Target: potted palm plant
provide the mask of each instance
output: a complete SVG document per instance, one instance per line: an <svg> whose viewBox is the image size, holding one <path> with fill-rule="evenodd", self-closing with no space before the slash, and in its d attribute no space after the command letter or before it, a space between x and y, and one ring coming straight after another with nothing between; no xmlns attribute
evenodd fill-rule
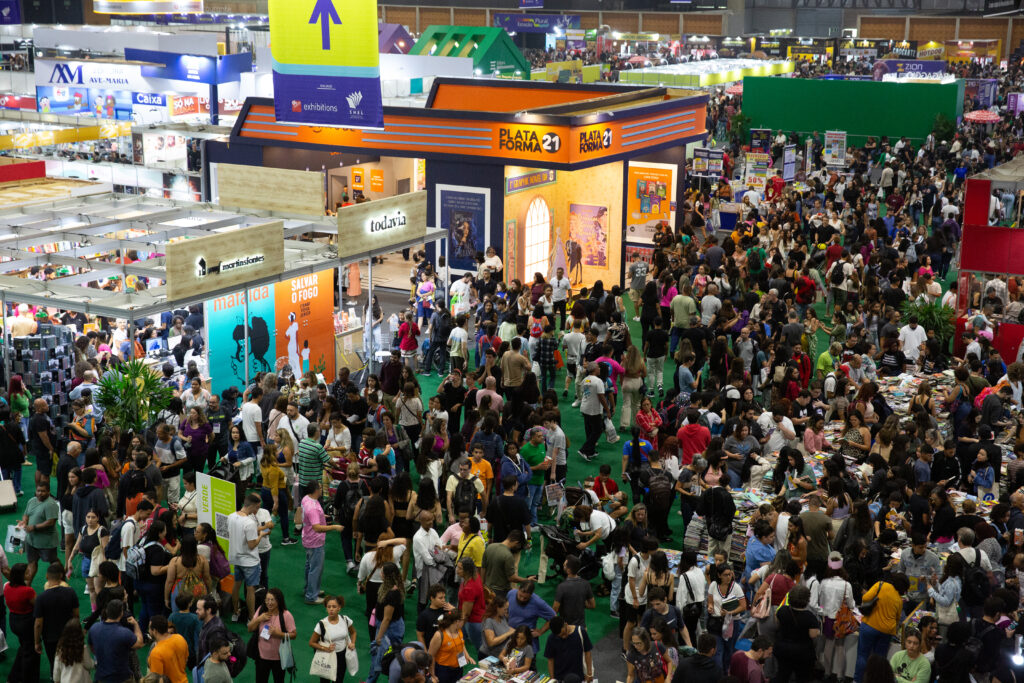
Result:
<svg viewBox="0 0 1024 683"><path fill-rule="evenodd" d="M174 394L172 388L162 383L157 375L142 360L131 360L107 372L98 382L99 386L95 401L104 410L104 421L122 435L141 435L153 422L160 411L167 407Z"/></svg>

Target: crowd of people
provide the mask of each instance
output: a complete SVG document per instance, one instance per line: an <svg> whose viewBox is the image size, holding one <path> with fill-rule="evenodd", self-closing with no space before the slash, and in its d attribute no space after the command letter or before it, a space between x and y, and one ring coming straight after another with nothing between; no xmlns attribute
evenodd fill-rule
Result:
<svg viewBox="0 0 1024 683"><path fill-rule="evenodd" d="M949 141L878 138L850 151L847 169L817 167L802 193L774 177L763 192L721 180L708 190L698 179L679 203L677 223L659 227L651 260L630 257L622 283L582 282L563 271L509 279L496 249L477 255L478 269L446 284L427 260L418 258L394 339L378 338L384 314L376 300L367 305L372 342L392 349L379 371L362 377L343 367L333 379L261 372L250 386L212 395L183 354L203 351L201 307L145 322L135 346L116 321L96 320L98 331L79 336L67 430L54 430L50 404L14 375L0 410L0 470L20 494L26 461L36 470L18 525L23 556L0 555L12 682L36 683L47 664L53 681L282 681L311 655L308 677L339 681L365 672L369 683L452 683L487 658L512 675L537 670L565 683L594 680L602 610L619 623L609 642L622 652L614 674L631 683L727 681L1009 683L1024 672L1017 653L1024 550L1024 429L1020 417L1024 363L1001 357L991 343L1000 319L1024 294L1020 279L997 274L975 279L966 293L953 284L966 174L1013 156L1021 137L1021 121L1009 116L991 132L963 125ZM175 396L145 433L121 435L105 424L97 396L100 380L152 338L182 336L162 375ZM962 295L971 311L962 354L952 354L952 338L922 325L914 308L937 303L956 309ZM235 512L201 523L198 472L236 484ZM52 314L25 306L6 322L14 336L30 334ZM744 209L733 233L718 232L717 201L738 199ZM278 548L302 544L302 592L281 589L301 574ZM723 99L709 105L711 131L741 103ZM909 401L895 395L890 379L917 374ZM288 609L299 602L323 613L307 624ZM532 550L544 536L549 564L534 571ZM538 594L541 573L559 576L549 600ZM70 582L84 579L89 613ZM89 319L70 313L61 321L80 326Z"/></svg>

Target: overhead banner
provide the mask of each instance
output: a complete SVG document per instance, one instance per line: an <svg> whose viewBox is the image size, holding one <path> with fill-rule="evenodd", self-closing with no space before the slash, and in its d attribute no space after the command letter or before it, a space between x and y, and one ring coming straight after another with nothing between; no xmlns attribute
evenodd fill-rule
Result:
<svg viewBox="0 0 1024 683"><path fill-rule="evenodd" d="M382 100L379 70L377 0L348 0L344 6L345 17L343 22L334 0L316 0L312 3L292 0L269 0L269 17L275 98L276 121L354 128L383 128Z"/></svg>
<svg viewBox="0 0 1024 683"><path fill-rule="evenodd" d="M847 135L846 131L826 131L824 143L823 158L826 165L830 167L836 167L841 168L847 166L846 151L846 143Z"/></svg>
<svg viewBox="0 0 1024 683"><path fill-rule="evenodd" d="M0 0L0 25L16 25L22 23L21 13L21 9L19 0Z"/></svg>
<svg viewBox="0 0 1024 683"><path fill-rule="evenodd" d="M1007 109L1013 116L1017 116L1022 111L1024 111L1024 94L1020 93L1009 93L1007 96Z"/></svg>
<svg viewBox="0 0 1024 683"><path fill-rule="evenodd" d="M751 129L751 139L750 148L752 152L770 153L771 144L771 129Z"/></svg>
<svg viewBox="0 0 1024 683"><path fill-rule="evenodd" d="M273 284L250 288L248 294L249 320L245 321L245 295L243 291L206 301L208 339L217 341L208 345L211 374L211 390L218 394L231 386L244 387L246 373L245 336L248 323L250 379L260 372L278 371L287 363L297 377L309 371L332 378L335 372L334 327L330 322L333 314L334 290L333 271L326 270Z"/></svg>
<svg viewBox="0 0 1024 683"><path fill-rule="evenodd" d="M697 176L718 177L722 175L724 168L724 151L720 149L694 148L693 167L693 175Z"/></svg>
<svg viewBox="0 0 1024 683"><path fill-rule="evenodd" d="M874 81L881 81L886 74L895 74L901 77L930 74L943 74L947 68L944 61L917 59L886 59L876 61L872 69L872 73Z"/></svg>
<svg viewBox="0 0 1024 683"><path fill-rule="evenodd" d="M626 241L633 243L653 244L653 237L659 224L666 223L670 226L674 225L675 217L675 200L674 196L676 165L647 162L629 162L627 176L627 190Z"/></svg>
<svg viewBox="0 0 1024 683"><path fill-rule="evenodd" d="M100 14L142 14L161 13L194 14L203 12L203 0L94 0L93 11Z"/></svg>
<svg viewBox="0 0 1024 683"><path fill-rule="evenodd" d="M568 29L581 29L581 15L541 14L505 13L494 13L494 25L509 32L528 33L552 33L563 32ZM373 16L377 17L375 11Z"/></svg>
<svg viewBox="0 0 1024 683"><path fill-rule="evenodd" d="M796 174L796 144L784 145L783 152L783 180L787 182L791 182L795 180Z"/></svg>

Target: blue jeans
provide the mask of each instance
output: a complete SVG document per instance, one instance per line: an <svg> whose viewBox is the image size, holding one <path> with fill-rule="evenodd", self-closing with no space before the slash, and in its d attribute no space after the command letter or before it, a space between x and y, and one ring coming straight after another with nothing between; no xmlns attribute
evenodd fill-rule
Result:
<svg viewBox="0 0 1024 683"><path fill-rule="evenodd" d="M22 486L21 482L22 474L22 466L20 465L10 469L4 468L2 471L3 478L12 482L16 493L22 492Z"/></svg>
<svg viewBox="0 0 1024 683"><path fill-rule="evenodd" d="M401 644L405 634L405 626L403 618L391 622L379 645L375 638L376 633L371 636L370 646L371 666L367 679L367 683L375 683L381 672L381 661L390 647L397 647Z"/></svg>
<svg viewBox="0 0 1024 683"><path fill-rule="evenodd" d="M739 621L734 619L732 626L732 636L726 639L721 636L715 636L716 642L716 651L714 658L722 667L724 671L730 664L733 652L739 635L743 629L743 624Z"/></svg>
<svg viewBox="0 0 1024 683"><path fill-rule="evenodd" d="M742 488L742 483L741 474L732 469L728 469L728 473L731 487L735 489L738 489Z"/></svg>
<svg viewBox="0 0 1024 683"><path fill-rule="evenodd" d="M681 335L684 328L673 326L670 332L670 339L669 356L674 355L674 354L681 339Z"/></svg>
<svg viewBox="0 0 1024 683"><path fill-rule="evenodd" d="M857 683L861 682L866 663L871 654L877 654L886 658L892 639L891 635L879 631L861 622L858 639L858 647L854 680Z"/></svg>
<svg viewBox="0 0 1024 683"><path fill-rule="evenodd" d="M321 578L324 566L325 550L325 546L321 546L314 548L306 548L305 579L306 579L305 596L306 601L314 601L318 598L320 589Z"/></svg>
<svg viewBox="0 0 1024 683"><path fill-rule="evenodd" d="M527 500L530 510L532 519L531 523L534 527L538 525L537 511L544 495L544 484L539 485L529 484L527 486L528 495Z"/></svg>
<svg viewBox="0 0 1024 683"><path fill-rule="evenodd" d="M469 641L479 651L480 648L483 641L482 622L470 622L466 621L464 625L464 633L467 641Z"/></svg>
<svg viewBox="0 0 1024 683"><path fill-rule="evenodd" d="M447 366L448 357L446 340L440 340L436 342L431 341L427 350L424 355L423 366L420 371L428 375L432 371L435 359L436 358L439 374L443 374Z"/></svg>
<svg viewBox="0 0 1024 683"><path fill-rule="evenodd" d="M609 602L611 611L617 611L618 602L621 589L623 574L621 569L616 562L615 569L615 577L611 583L611 590Z"/></svg>

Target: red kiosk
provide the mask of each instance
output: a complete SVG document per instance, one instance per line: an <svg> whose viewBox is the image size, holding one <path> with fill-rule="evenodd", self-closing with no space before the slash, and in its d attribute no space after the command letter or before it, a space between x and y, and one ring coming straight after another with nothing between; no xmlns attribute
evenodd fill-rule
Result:
<svg viewBox="0 0 1024 683"><path fill-rule="evenodd" d="M976 311L973 301L985 295L984 283L996 275L1024 277L1024 229L988 225L989 210L992 193L992 181L985 179L967 179L958 279L957 314L954 350L959 357L965 350L962 334ZM1016 359L1024 336L1024 324L1017 322L997 321L993 333L992 345L1008 364Z"/></svg>

